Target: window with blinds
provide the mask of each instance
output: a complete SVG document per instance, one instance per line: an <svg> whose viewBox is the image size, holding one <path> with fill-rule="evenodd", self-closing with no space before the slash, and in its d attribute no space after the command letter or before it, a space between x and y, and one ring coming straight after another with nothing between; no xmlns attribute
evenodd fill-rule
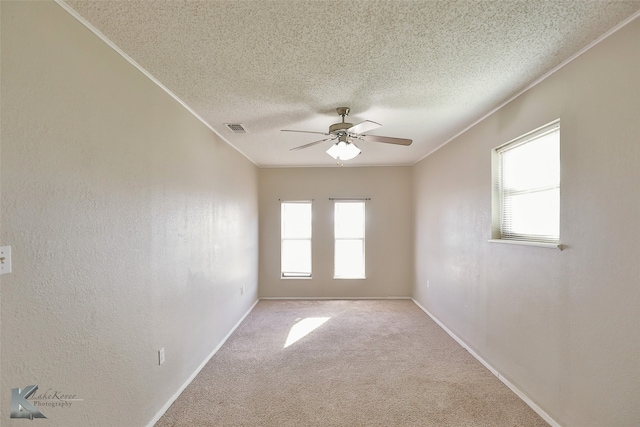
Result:
<svg viewBox="0 0 640 427"><path fill-rule="evenodd" d="M312 264L311 259L312 215L312 204L309 200L299 202L281 202L281 278L310 278L312 274L311 268Z"/></svg>
<svg viewBox="0 0 640 427"><path fill-rule="evenodd" d="M559 244L560 206L560 122L556 121L496 149L498 168L496 187L497 187L499 212L499 239Z"/></svg>
<svg viewBox="0 0 640 427"><path fill-rule="evenodd" d="M365 203L357 201L346 201L344 202L335 202L335 220L334 229L335 245L334 278L341 279L361 279L365 278Z"/></svg>

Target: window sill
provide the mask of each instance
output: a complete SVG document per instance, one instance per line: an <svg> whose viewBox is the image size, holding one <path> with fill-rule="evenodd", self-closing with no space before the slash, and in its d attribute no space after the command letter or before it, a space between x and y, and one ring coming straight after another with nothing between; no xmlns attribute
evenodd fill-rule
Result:
<svg viewBox="0 0 640 427"><path fill-rule="evenodd" d="M312 278L312 276L281 276L280 279L285 280L311 280Z"/></svg>
<svg viewBox="0 0 640 427"><path fill-rule="evenodd" d="M549 243L526 241L517 240L497 239L489 239L488 242L491 243L507 244L514 245L531 246L543 248L555 249L562 250L563 246L558 243Z"/></svg>

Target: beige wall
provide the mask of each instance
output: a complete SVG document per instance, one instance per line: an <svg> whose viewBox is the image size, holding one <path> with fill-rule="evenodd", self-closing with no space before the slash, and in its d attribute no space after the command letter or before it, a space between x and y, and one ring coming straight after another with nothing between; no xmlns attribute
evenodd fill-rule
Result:
<svg viewBox="0 0 640 427"><path fill-rule="evenodd" d="M1 223L0 244L13 247L13 273L1 276L1 345L0 424L9 427L30 423L9 418L11 389L36 384L41 389L73 394L84 400L68 408L42 408L48 420L34 420L34 424L53 426L145 426L216 347L257 298L257 168L53 2L2 2ZM157 350L166 348L166 364L158 367Z"/></svg>
<svg viewBox="0 0 640 427"><path fill-rule="evenodd" d="M607 426L628 427L640 425L640 221L640 18L630 24L415 166L414 175L416 244L416 273L415 298L459 337L563 426ZM488 243L491 227L490 149L557 118L561 118L561 242L567 247L562 251L531 247Z"/></svg>
<svg viewBox="0 0 640 427"><path fill-rule="evenodd" d="M328 168L291 168L263 169L259 170L260 218L260 297L410 297L413 274L412 251L411 167L372 167L362 168L332 167ZM366 280L333 280L333 204L329 197L371 197L366 203ZM280 279L280 204L279 200L313 200L312 279Z"/></svg>

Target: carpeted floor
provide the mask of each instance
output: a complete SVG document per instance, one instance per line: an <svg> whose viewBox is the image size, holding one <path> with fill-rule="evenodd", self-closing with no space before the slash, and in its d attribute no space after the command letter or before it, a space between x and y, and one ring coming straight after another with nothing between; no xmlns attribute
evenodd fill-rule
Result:
<svg viewBox="0 0 640 427"><path fill-rule="evenodd" d="M158 422L156 427L255 426L301 427L360 426L548 426L541 418L464 349L453 340L410 300L360 300L268 301L262 300L254 309Z"/></svg>

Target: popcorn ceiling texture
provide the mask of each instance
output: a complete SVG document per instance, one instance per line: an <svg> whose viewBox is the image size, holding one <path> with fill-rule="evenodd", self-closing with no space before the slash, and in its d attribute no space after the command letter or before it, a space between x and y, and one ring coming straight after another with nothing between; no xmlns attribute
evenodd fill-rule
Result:
<svg viewBox="0 0 640 427"><path fill-rule="evenodd" d="M329 143L290 153L288 149L320 139L318 134L282 134L279 129L326 131L329 125L339 120L334 108L344 105L352 108L352 124L367 119L384 124L375 134L414 139L412 147L401 147L374 143L362 144L363 154L348 163L353 165L412 164L640 9L640 1L348 1L275 1L151 1L66 1L76 11L198 113L228 141L260 166L297 165L331 165L333 160L323 153ZM237 136L224 127L224 123L243 123L250 133Z"/></svg>

